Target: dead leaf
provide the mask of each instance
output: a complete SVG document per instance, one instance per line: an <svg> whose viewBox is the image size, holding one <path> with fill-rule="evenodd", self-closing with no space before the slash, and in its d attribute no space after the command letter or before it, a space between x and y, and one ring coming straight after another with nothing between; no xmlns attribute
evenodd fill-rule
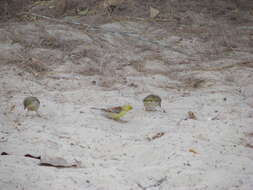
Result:
<svg viewBox="0 0 253 190"><path fill-rule="evenodd" d="M159 10L152 7L150 7L150 16L151 18L155 18L160 12Z"/></svg>
<svg viewBox="0 0 253 190"><path fill-rule="evenodd" d="M189 111L188 114L188 119L192 119L196 120L197 118L193 112L191 111Z"/></svg>
<svg viewBox="0 0 253 190"><path fill-rule="evenodd" d="M198 152L197 152L193 149L189 149L188 151L195 154L198 154Z"/></svg>

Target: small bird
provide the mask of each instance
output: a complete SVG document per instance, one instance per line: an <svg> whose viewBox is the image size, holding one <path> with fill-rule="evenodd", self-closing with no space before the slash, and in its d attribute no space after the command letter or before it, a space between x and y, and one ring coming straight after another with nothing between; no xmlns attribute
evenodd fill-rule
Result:
<svg viewBox="0 0 253 190"><path fill-rule="evenodd" d="M159 107L161 108L161 98L159 96L151 94L152 95L149 95L143 99L144 106L146 111L156 111L158 106Z"/></svg>
<svg viewBox="0 0 253 190"><path fill-rule="evenodd" d="M134 108L130 105L124 105L122 106L115 107L109 108L91 108L94 109L101 110L106 117L110 119L116 120L116 121L120 120L120 118L124 116L127 112L133 109Z"/></svg>
<svg viewBox="0 0 253 190"><path fill-rule="evenodd" d="M34 111L38 114L36 115L39 115L38 110L40 106L40 100L39 102L38 98L31 96L27 97L26 97L23 102L24 107L25 111L27 108L27 111Z"/></svg>

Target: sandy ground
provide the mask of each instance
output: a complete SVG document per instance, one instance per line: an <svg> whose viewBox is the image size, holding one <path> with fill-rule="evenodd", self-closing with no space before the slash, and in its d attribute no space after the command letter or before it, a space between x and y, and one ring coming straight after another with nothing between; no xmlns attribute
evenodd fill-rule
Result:
<svg viewBox="0 0 253 190"><path fill-rule="evenodd" d="M127 22L123 24L117 23L99 26L104 30L133 31L148 39L154 39L159 34L161 44L168 44L172 47L179 47L187 54L181 54L165 47L118 33L104 32L96 35L96 42L86 33L71 27L58 24L45 24L43 30L57 39L53 41L55 49L43 46L29 49L25 56L41 60L40 67L44 66L48 69L44 73L34 69L35 75L20 59L20 55L29 41L35 43L42 29L36 25L30 24L9 26L1 31L7 35L1 39L0 50L1 59L0 80L0 152L9 154L0 156L0 189L7 190L20 189L47 190L139 190L253 190L253 184L253 139L252 135L253 113L253 69L252 65L253 55L249 53L235 52L234 56L211 61L193 61L205 45L195 39L184 39L148 25L140 25ZM93 107L107 107L125 104L129 103L135 108L122 119L128 122L120 123L103 117L99 111L89 109ZM142 98L151 93L159 95L162 99L162 107L167 112L144 112ZM28 95L34 95L41 100L40 117L33 113L26 115L21 101ZM62 48L61 42L73 42L77 42L71 50ZM196 120L187 118L187 111L192 111L197 118ZM54 165L61 165L67 167L42 166L39 162L44 162ZM13 32L24 41L12 41ZM41 156L41 160L23 156L27 154ZM239 64L248 60L252 62L247 64ZM154 138L159 133L163 135ZM195 55L189 58L188 54ZM6 64L11 59L12 63Z"/></svg>

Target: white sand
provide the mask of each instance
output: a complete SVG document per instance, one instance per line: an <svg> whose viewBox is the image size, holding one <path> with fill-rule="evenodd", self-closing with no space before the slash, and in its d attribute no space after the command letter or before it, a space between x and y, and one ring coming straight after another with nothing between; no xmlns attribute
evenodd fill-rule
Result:
<svg viewBox="0 0 253 190"><path fill-rule="evenodd" d="M138 72L129 65L114 72L115 68L105 70L105 76L87 76L77 73L81 66L72 63L65 54L61 54L64 58L62 63L52 67L54 72L40 78L35 78L29 74L25 73L18 75L23 70L13 64L1 65L0 74L1 111L0 118L0 152L5 152L10 155L0 156L0 190L28 190L139 190L245 190L253 190L253 150L245 144L253 144L253 138L245 135L253 131L253 67L236 67L225 70L209 71L195 71L190 69L195 66L172 64L173 60L179 60L185 56L163 49L163 57L171 58L168 66L164 65L165 69L160 67L161 61L155 60L148 62L144 61L141 69L147 69L147 73ZM138 54L131 44L125 43L125 49L118 50L111 48L111 54L101 52L103 62L112 61L107 64L117 65L120 61L112 56L118 56L127 63L131 60L141 60L144 54L152 54L152 50ZM128 123L120 123L103 117L99 112L89 107L107 107L129 103L135 108L123 118ZM161 96L162 100L162 106L167 112L147 112L143 110L142 99L151 92ZM32 113L26 117L22 104L23 98L30 94L30 90L41 102L40 113L42 117L38 117ZM78 163L78 168L58 168L39 165L40 160L24 157L25 153L35 156L45 155L47 159L60 160L69 164ZM188 77L203 78L207 82L199 88L187 88L181 80ZM121 43L120 38L113 38L114 34L105 34L105 38L115 44ZM160 132L165 132L164 136L150 141L146 139L155 135ZM213 66L223 66L218 62L205 62L202 67ZM188 110L195 113L197 120L186 119ZM224 65L235 63L241 60L228 59L222 60ZM72 35L77 38L87 39L85 34L75 33L74 29ZM104 81L113 83L112 88L102 87ZM127 81L114 84L114 79ZM129 83L134 83L138 87L129 87ZM97 85L92 84L93 79L97 81ZM4 47L0 46L1 52Z"/></svg>

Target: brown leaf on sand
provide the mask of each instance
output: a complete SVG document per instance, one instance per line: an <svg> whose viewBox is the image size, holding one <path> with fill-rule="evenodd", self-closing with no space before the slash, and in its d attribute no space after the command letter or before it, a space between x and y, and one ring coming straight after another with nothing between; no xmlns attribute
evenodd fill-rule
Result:
<svg viewBox="0 0 253 190"><path fill-rule="evenodd" d="M194 154L198 154L198 152L197 152L193 149L190 148L188 151Z"/></svg>
<svg viewBox="0 0 253 190"><path fill-rule="evenodd" d="M191 111L189 111L188 114L188 119L192 119L196 120L197 118L193 112Z"/></svg>

